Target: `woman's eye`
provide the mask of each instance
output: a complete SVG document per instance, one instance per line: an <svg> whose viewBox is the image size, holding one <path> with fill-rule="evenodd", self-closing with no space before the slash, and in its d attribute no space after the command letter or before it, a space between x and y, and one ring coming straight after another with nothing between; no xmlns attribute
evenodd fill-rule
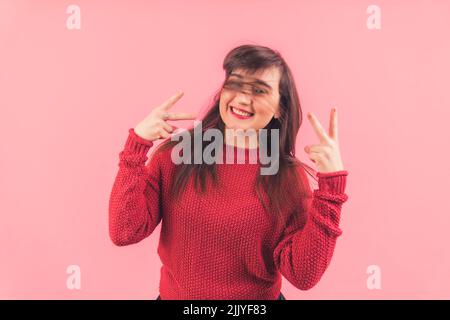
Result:
<svg viewBox="0 0 450 320"><path fill-rule="evenodd" d="M231 82L227 82L225 85L225 87L233 89L240 88L240 85L238 83L230 81Z"/></svg>
<svg viewBox="0 0 450 320"><path fill-rule="evenodd" d="M254 92L258 94L264 94L267 92L265 90L257 88L255 88Z"/></svg>

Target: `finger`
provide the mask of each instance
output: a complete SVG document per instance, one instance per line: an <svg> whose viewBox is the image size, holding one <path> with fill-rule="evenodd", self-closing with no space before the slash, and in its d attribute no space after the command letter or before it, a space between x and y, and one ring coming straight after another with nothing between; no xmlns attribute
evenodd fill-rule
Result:
<svg viewBox="0 0 450 320"><path fill-rule="evenodd" d="M305 150L307 153L310 152L326 153L330 151L330 147L326 145L310 145L305 147ZM306 151L307 148L308 151Z"/></svg>
<svg viewBox="0 0 450 320"><path fill-rule="evenodd" d="M172 133L174 130L173 126L164 121L163 120L161 124L162 126L167 132Z"/></svg>
<svg viewBox="0 0 450 320"><path fill-rule="evenodd" d="M169 137L171 136L169 132L168 133L165 129L161 129L158 131L161 137L165 139L167 138L171 138Z"/></svg>
<svg viewBox="0 0 450 320"><path fill-rule="evenodd" d="M178 91L178 92L160 105L160 108L164 110L167 110L175 104L184 94L182 91Z"/></svg>
<svg viewBox="0 0 450 320"><path fill-rule="evenodd" d="M310 152L308 155L311 160L316 163L318 163L322 161L322 155L320 153L314 152Z"/></svg>
<svg viewBox="0 0 450 320"><path fill-rule="evenodd" d="M188 131L188 129L179 127L174 127L176 128L172 133L172 135L176 135L181 134Z"/></svg>
<svg viewBox="0 0 450 320"><path fill-rule="evenodd" d="M310 121L312 125L314 130L322 143L329 143L331 139L329 137L318 120L315 115L309 112L308 113L308 118Z"/></svg>
<svg viewBox="0 0 450 320"><path fill-rule="evenodd" d="M196 119L196 115L189 113L168 113L168 118L167 116L166 120L191 120Z"/></svg>
<svg viewBox="0 0 450 320"><path fill-rule="evenodd" d="M330 138L336 140L338 140L338 126L337 113L337 109L335 108L333 108L330 115L329 134Z"/></svg>

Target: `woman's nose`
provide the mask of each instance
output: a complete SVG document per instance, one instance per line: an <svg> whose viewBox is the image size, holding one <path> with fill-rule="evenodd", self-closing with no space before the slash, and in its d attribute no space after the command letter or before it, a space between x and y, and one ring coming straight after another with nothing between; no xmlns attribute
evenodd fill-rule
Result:
<svg viewBox="0 0 450 320"><path fill-rule="evenodd" d="M252 103L251 102L251 94L248 93L243 91L238 91L240 92L236 92L236 99L237 103L244 105Z"/></svg>

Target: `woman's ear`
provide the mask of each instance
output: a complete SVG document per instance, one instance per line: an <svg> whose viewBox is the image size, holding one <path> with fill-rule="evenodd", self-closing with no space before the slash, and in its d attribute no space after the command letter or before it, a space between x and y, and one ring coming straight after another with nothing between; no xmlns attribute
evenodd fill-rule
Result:
<svg viewBox="0 0 450 320"><path fill-rule="evenodd" d="M274 115L275 120L276 119L279 119L280 115L279 111L276 111Z"/></svg>

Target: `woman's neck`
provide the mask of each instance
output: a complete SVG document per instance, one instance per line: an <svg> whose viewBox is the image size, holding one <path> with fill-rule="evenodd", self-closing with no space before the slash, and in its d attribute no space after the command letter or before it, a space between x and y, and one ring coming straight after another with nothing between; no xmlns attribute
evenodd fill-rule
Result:
<svg viewBox="0 0 450 320"><path fill-rule="evenodd" d="M259 148L258 130L253 130L233 129L225 128L225 144L237 147L237 148L254 149Z"/></svg>

